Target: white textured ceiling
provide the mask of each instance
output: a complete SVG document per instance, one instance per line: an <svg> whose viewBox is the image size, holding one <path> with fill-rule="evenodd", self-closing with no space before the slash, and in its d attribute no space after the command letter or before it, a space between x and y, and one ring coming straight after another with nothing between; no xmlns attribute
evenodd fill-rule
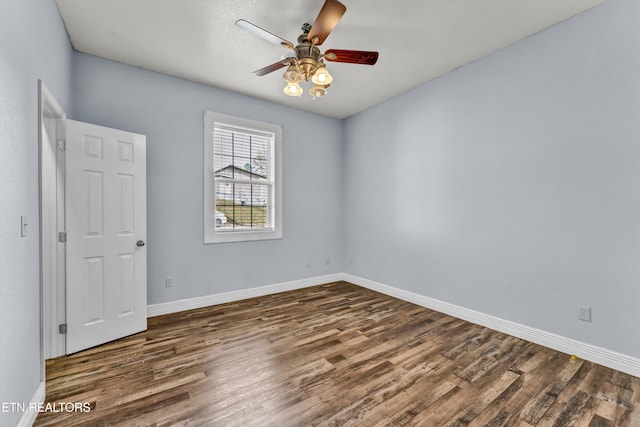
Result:
<svg viewBox="0 0 640 427"><path fill-rule="evenodd" d="M312 23L325 0L56 0L74 48L81 52L257 97L336 118L345 118L372 106L601 3L607 0L342 0L348 9L321 49L377 50L381 56L375 66L338 63L327 63L334 80L325 98L314 100L306 93L300 98L286 97L283 92L282 69L261 78L251 72L277 61L287 50L257 37L233 25L237 19L243 18L295 44L303 22Z"/></svg>

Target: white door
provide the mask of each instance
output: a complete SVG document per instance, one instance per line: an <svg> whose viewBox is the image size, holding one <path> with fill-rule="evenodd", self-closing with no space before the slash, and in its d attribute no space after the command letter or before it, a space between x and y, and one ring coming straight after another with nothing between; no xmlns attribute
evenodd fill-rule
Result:
<svg viewBox="0 0 640 427"><path fill-rule="evenodd" d="M65 179L66 183L65 218L67 237L66 252L66 306L67 324L66 353L72 353L138 332L146 329L146 193L146 136L75 121L67 120L66 137Z"/></svg>

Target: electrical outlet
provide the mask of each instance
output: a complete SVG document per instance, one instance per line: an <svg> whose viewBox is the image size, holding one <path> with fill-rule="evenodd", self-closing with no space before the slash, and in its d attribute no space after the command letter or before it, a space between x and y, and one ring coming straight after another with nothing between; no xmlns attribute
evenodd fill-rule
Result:
<svg viewBox="0 0 640 427"><path fill-rule="evenodd" d="M169 276L168 275L165 279L165 286L168 287L173 287L174 280L173 277Z"/></svg>
<svg viewBox="0 0 640 427"><path fill-rule="evenodd" d="M311 268L312 264L311 261L308 260L306 263L306 268Z"/></svg>
<svg viewBox="0 0 640 427"><path fill-rule="evenodd" d="M577 309L578 319L579 320L587 322L591 322L591 308L590 306L582 305L578 305Z"/></svg>
<svg viewBox="0 0 640 427"><path fill-rule="evenodd" d="M328 265L326 266L330 265L331 261L332 260L328 257L326 258L325 259L325 265Z"/></svg>

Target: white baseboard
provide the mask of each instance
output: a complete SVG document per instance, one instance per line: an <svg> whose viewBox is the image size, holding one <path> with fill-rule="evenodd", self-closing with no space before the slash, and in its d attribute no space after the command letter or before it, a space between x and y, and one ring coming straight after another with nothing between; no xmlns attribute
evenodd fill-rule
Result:
<svg viewBox="0 0 640 427"><path fill-rule="evenodd" d="M568 354L575 355L580 358L636 376L640 378L640 359L535 328L509 321L473 310L397 288L346 273L337 273L265 286L151 305L147 307L148 317L172 313L266 295L318 285L342 280L391 296L446 314L556 350Z"/></svg>
<svg viewBox="0 0 640 427"><path fill-rule="evenodd" d="M15 427L31 427L35 421L38 415L38 411L31 408L37 408L39 404L44 403L45 399L45 382L41 381L32 396L29 403L26 405L26 409L23 413L21 417Z"/></svg>
<svg viewBox="0 0 640 427"><path fill-rule="evenodd" d="M267 295L319 285L337 281L343 280L343 273L334 274L321 276L258 287L229 292L173 301L165 303L153 304L147 306L147 317L151 317L183 311L219 304Z"/></svg>
<svg viewBox="0 0 640 427"><path fill-rule="evenodd" d="M568 354L574 355L581 358L640 378L640 359L548 332L502 319L469 309L383 284L349 274L342 274L342 280L391 296L446 314L501 332Z"/></svg>

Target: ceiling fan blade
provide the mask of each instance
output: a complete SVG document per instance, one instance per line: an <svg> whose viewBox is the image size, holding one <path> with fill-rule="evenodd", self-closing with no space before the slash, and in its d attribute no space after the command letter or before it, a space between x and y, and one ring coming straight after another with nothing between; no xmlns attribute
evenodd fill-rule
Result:
<svg viewBox="0 0 640 427"><path fill-rule="evenodd" d="M377 62L378 56L378 52L368 51L346 50L334 49L330 49L325 52L324 57L327 61L358 64L373 65Z"/></svg>
<svg viewBox="0 0 640 427"><path fill-rule="evenodd" d="M245 30L263 39L272 43L276 44L293 49L294 45L290 42L250 22L243 19L240 19L235 22L236 26Z"/></svg>
<svg viewBox="0 0 640 427"><path fill-rule="evenodd" d="M267 66L261 69L254 71L253 74L257 76L263 76L270 73L282 68L288 66L290 61L288 59L286 60L281 60L277 62Z"/></svg>
<svg viewBox="0 0 640 427"><path fill-rule="evenodd" d="M325 0L325 2L314 22L308 35L307 40L313 43L315 38L315 45L321 45L326 39L342 17L346 10L345 6L337 0Z"/></svg>

